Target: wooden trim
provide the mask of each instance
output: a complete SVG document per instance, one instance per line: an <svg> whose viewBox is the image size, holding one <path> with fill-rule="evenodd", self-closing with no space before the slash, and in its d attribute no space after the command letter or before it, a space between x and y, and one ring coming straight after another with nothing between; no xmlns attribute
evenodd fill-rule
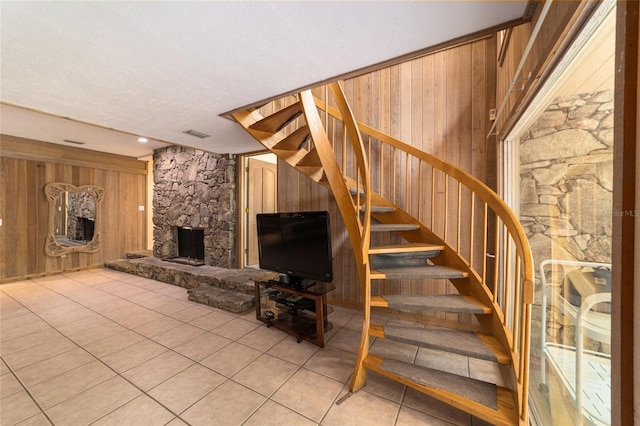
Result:
<svg viewBox="0 0 640 426"><path fill-rule="evenodd" d="M635 239L638 231L635 227L636 217L639 207L636 199L637 185L636 181L638 146L638 127L639 99L637 94L639 65L638 60L639 17L640 9L638 2L617 2L616 33L616 52L625 52L616 56L616 64L614 108L614 142L613 212L618 213L613 215L612 264L612 334L611 338L612 356L612 413L611 424L626 426L634 425L634 380L638 374L634 369L634 344L635 334L634 313L635 291L639 281L635 277Z"/></svg>
<svg viewBox="0 0 640 426"><path fill-rule="evenodd" d="M46 162L107 170L148 175L147 162L130 157L114 154L67 146L13 136L0 134L0 156L4 157Z"/></svg>
<svg viewBox="0 0 640 426"><path fill-rule="evenodd" d="M515 103L509 114L500 128L496 128L500 135L508 135L526 111L538 92L543 86L566 51L577 36L599 4L600 3L588 0L581 0L575 12L559 25L552 39L557 41L547 48L540 56L541 60L532 72L531 76L523 88L522 95ZM510 96L508 92L504 95ZM540 3L541 8L544 3Z"/></svg>
<svg viewBox="0 0 640 426"><path fill-rule="evenodd" d="M82 267L77 267L64 269L57 271L53 271L49 272L32 274L15 277L11 277L0 279L0 285L5 284L31 279L59 275L65 273L83 271L104 268L104 264L103 263Z"/></svg>

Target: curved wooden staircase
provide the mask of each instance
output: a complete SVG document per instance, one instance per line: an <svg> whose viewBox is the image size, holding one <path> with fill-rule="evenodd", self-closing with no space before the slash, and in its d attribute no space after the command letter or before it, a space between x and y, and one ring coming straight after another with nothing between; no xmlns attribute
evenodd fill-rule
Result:
<svg viewBox="0 0 640 426"><path fill-rule="evenodd" d="M250 110L234 113L233 117L257 140L282 160L332 191L348 232L358 270L362 294L363 318L359 349L350 389L355 392L365 384L367 369L376 372L449 404L493 424L506 425L528 424L528 398L530 309L533 297L533 270L530 250L526 237L515 216L497 195L477 179L452 165L356 121L339 83L331 83L325 91L325 101L315 98L310 90ZM432 320L410 326L372 323L372 308L415 313ZM436 366L444 359L467 368L461 369ZM414 348L412 357L401 356L395 348ZM493 374L479 374L472 370L479 365ZM329 103L329 90L333 96L333 107Z"/></svg>

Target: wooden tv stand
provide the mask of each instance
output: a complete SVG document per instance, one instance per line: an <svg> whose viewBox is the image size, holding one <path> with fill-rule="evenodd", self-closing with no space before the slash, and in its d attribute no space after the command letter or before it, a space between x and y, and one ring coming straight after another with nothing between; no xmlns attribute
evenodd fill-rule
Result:
<svg viewBox="0 0 640 426"><path fill-rule="evenodd" d="M324 336L325 330L329 330L333 327L327 318L327 309L326 294L336 288L332 283L316 282L307 287L296 287L274 281L263 282L254 280L255 286L256 314L257 319L267 324L267 328L273 326L297 337L298 344L304 339L324 348Z"/></svg>

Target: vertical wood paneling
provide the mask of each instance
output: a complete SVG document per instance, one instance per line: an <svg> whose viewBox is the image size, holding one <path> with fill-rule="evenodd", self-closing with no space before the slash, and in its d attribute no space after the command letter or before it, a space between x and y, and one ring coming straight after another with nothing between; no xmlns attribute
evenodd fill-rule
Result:
<svg viewBox="0 0 640 426"><path fill-rule="evenodd" d="M3 225L0 229L0 280L57 272L67 269L88 267L102 264L106 261L120 258L128 251L142 250L146 248L146 215L138 210L138 205L145 205L146 174L109 170L38 160L7 157L1 157L2 170L0 204L0 216L3 220ZM45 241L48 229L49 206L44 191L45 184L54 181L70 183L76 186L90 184L105 188L105 199L102 203L99 228L102 236L103 245L98 253L68 253L64 258L47 256L44 251ZM101 157L92 152L90 156L93 162ZM24 139L21 144L28 148L30 142ZM34 146L42 146L40 142L34 142Z"/></svg>
<svg viewBox="0 0 640 426"><path fill-rule="evenodd" d="M344 82L344 91L358 120L461 167L483 180L488 172L486 132L488 128L488 110L495 107L495 78L489 74L495 72L496 50L495 36L474 43L442 51L398 65L391 66ZM332 197L326 190L285 164L279 163L279 210L325 209L331 212L334 256L334 282L337 288L332 296L343 301L358 303L360 299L359 283L349 240ZM393 200L393 191L387 182L380 188L380 180L395 176L404 183L404 176L409 176L408 194L403 186L396 193L396 203L410 210L417 215L420 209L424 224L429 225L431 213L431 184L420 186L418 179L420 169L417 163L407 164L403 155L394 156L394 152L374 150L371 154L372 184L374 190ZM407 293L432 294L436 285L443 291L453 291L451 285L436 281L417 286L415 282L404 281L397 284ZM441 230L445 219L440 209L444 199L444 175L436 172L435 217L435 228ZM462 227L461 245L469 251L469 225L468 220ZM456 242L457 220L449 219L449 242ZM373 235L374 244L386 244L395 239L388 235ZM470 197L463 192L460 208L470 210ZM458 190L456 185L450 185L448 196L456 202ZM418 191L428 195L422 206L418 207ZM430 181L431 167L423 167L424 181ZM324 92L316 89L315 94L324 97ZM347 168L353 164L349 154ZM374 284L375 291L379 291L379 284Z"/></svg>

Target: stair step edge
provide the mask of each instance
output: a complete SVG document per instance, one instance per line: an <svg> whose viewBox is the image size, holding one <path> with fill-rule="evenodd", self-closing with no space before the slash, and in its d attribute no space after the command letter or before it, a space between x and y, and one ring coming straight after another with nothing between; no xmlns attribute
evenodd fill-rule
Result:
<svg viewBox="0 0 640 426"><path fill-rule="evenodd" d="M491 308L470 297L457 295L408 296L396 295L383 295L381 296L371 296L371 306L403 310L440 311L453 313L486 314L492 314Z"/></svg>
<svg viewBox="0 0 640 426"><path fill-rule="evenodd" d="M518 413L511 392L505 388L458 376L450 377L444 372L417 366L399 361L386 359L377 355L369 354L363 361L363 365L369 369L406 385L484 420L496 425L511 425L518 424ZM491 401L486 405L473 399L468 398L454 391L456 385L461 388L474 387L476 396L480 394L479 400L487 392L496 395L495 402ZM434 386L417 382L414 378L405 376L396 372L398 368L407 367L409 371L414 371L423 377L415 377L422 381L431 381ZM446 378L439 383L437 377Z"/></svg>
<svg viewBox="0 0 640 426"><path fill-rule="evenodd" d="M395 231L398 232L407 231L411 231L416 230L420 228L420 226L415 224L371 224L371 232L391 232Z"/></svg>
<svg viewBox="0 0 640 426"><path fill-rule="evenodd" d="M460 279L468 277L468 273L450 267L435 265L429 265L425 264L424 266L396 267L386 267L377 269L371 271L371 279L450 279Z"/></svg>
<svg viewBox="0 0 640 426"><path fill-rule="evenodd" d="M496 340L486 334L482 340L475 332L441 328L428 328L410 327L395 325L384 325L379 332L373 324L372 327L379 337L399 342L478 359L505 364L509 364L512 360L500 349L498 354L493 349L498 345L497 340L488 346L485 342L491 339Z"/></svg>
<svg viewBox="0 0 640 426"><path fill-rule="evenodd" d="M419 243L411 243L407 244L402 244L379 246L370 247L369 252L371 254L384 254L388 255L391 254L414 253L419 252L442 251L445 247L442 245L435 245Z"/></svg>

